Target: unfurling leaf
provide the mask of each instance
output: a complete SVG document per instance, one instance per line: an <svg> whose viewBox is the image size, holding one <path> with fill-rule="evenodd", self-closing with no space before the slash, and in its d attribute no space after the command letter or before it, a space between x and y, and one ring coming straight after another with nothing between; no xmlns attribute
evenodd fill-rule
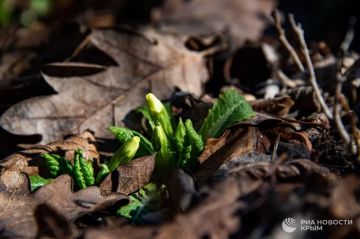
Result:
<svg viewBox="0 0 360 239"><path fill-rule="evenodd" d="M156 156L156 166L159 176L161 176L165 175L168 171L170 167L173 162L173 154L171 148L170 142L167 137L161 125L157 125L154 129L153 138L152 136L152 141L154 148L158 150L158 152Z"/></svg>
<svg viewBox="0 0 360 239"><path fill-rule="evenodd" d="M96 184L100 184L103 180L110 172L110 171L107 165L105 164L101 164L100 169L96 177Z"/></svg>
<svg viewBox="0 0 360 239"><path fill-rule="evenodd" d="M251 107L244 97L240 95L236 90L230 89L221 94L218 100L210 110L208 115L202 125L200 132L204 141L209 138L215 138L219 136L226 128L230 127L236 123L250 118L255 114Z"/></svg>
<svg viewBox="0 0 360 239"><path fill-rule="evenodd" d="M78 150L75 151L74 156L74 167L73 169L74 179L80 189L83 189L94 184L95 182L93 169L91 161L86 161L86 160L83 156L82 151L78 149Z"/></svg>
<svg viewBox="0 0 360 239"><path fill-rule="evenodd" d="M72 174L73 168L70 162L68 161L64 158L58 155L54 154L46 153L48 154L42 154L41 156L45 159L46 163L46 165L50 174L54 177L59 176L59 175L68 173L70 175Z"/></svg>
<svg viewBox="0 0 360 239"><path fill-rule="evenodd" d="M146 95L146 99L150 112L152 118L155 123L159 123L163 129L167 137L169 138L173 137L173 131L172 120L171 113L170 115L168 108L167 110L161 101L154 95L154 94L150 93Z"/></svg>
<svg viewBox="0 0 360 239"><path fill-rule="evenodd" d="M33 192L39 188L51 182L53 180L51 179L45 179L38 175L31 175L33 176L29 176L30 184L31 188L31 192Z"/></svg>
<svg viewBox="0 0 360 239"><path fill-rule="evenodd" d="M180 117L178 124L177 128L176 128L174 140L175 145L178 152L181 152L184 146L184 141L186 133L186 129L184 124L181 118Z"/></svg>
<svg viewBox="0 0 360 239"><path fill-rule="evenodd" d="M152 145L150 141L144 136L140 133L136 131L126 128L113 126L109 128L111 131L119 141L123 144L127 141L131 139L132 137L137 136L140 138L140 143L139 148L135 156L136 158L144 156L153 154L154 150Z"/></svg>
<svg viewBox="0 0 360 239"><path fill-rule="evenodd" d="M122 165L127 163L132 160L139 148L140 141L140 137L136 136L135 136L125 142L115 153L110 161L107 166L110 172L114 171L119 165Z"/></svg>
<svg viewBox="0 0 360 239"><path fill-rule="evenodd" d="M185 121L186 135L187 139L188 137L188 142L195 147L193 147L194 156L196 157L203 149L204 147L203 141L201 137L196 131L193 127L192 121L189 119Z"/></svg>

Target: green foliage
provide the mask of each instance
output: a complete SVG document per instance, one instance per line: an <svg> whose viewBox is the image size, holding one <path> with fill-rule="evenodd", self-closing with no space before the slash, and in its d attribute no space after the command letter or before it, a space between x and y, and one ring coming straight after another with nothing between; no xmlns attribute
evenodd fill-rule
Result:
<svg viewBox="0 0 360 239"><path fill-rule="evenodd" d="M163 177L168 171L171 166L173 166L173 155L172 148L168 139L161 125L157 125L154 129L153 138L152 136L152 141L154 148L158 150L156 157L156 168L159 175L157 176Z"/></svg>
<svg viewBox="0 0 360 239"><path fill-rule="evenodd" d="M7 0L0 0L0 26L4 27L8 25L13 21L14 22L20 20L21 24L25 26L29 26L31 24L39 18L45 16L49 14L52 8L53 0L30 0L27 8L17 6L14 8L15 5L12 3L15 1Z"/></svg>
<svg viewBox="0 0 360 239"><path fill-rule="evenodd" d="M162 195L165 189L165 186L159 187L155 184L151 183L145 186L137 192L129 196L130 202L126 205L121 207L117 212L117 214L128 219L131 222L136 224L143 222L143 217L145 214L153 212L159 210L161 206Z"/></svg>
<svg viewBox="0 0 360 239"><path fill-rule="evenodd" d="M150 111L148 105L144 105L140 107L135 110L140 113L144 116L144 118L148 120L149 126L150 124L151 129L154 129L155 125L155 123L150 114Z"/></svg>
<svg viewBox="0 0 360 239"><path fill-rule="evenodd" d="M202 126L200 132L204 141L209 138L219 137L222 132L227 128L231 126L240 121L245 120L250 118L255 114L248 102L237 91L230 89L221 94L218 100L211 109Z"/></svg>
<svg viewBox="0 0 360 239"><path fill-rule="evenodd" d="M174 130L173 129L172 114L168 111L170 111L170 109L165 107L165 106L160 100L156 98L156 96L151 93L150 93L146 95L146 99L150 113L152 119L156 124L160 124L167 137L170 139L173 137Z"/></svg>
<svg viewBox="0 0 360 239"><path fill-rule="evenodd" d="M130 139L135 136L138 136L140 139L140 143L139 148L135 156L135 158L141 157L147 155L153 154L154 150L152 145L150 141L144 136L140 133L136 131L126 128L113 126L109 128L110 130L120 142L121 143L123 144Z"/></svg>
<svg viewBox="0 0 360 239"><path fill-rule="evenodd" d="M96 178L96 184L98 184L99 185L103 180L110 172L110 171L107 165L105 164L101 164L100 166L100 170L99 170L97 175Z"/></svg>
<svg viewBox="0 0 360 239"><path fill-rule="evenodd" d="M186 129L184 124L181 118L179 118L179 120L175 133L174 141L176 148L177 151L180 152L183 150L184 146L184 142L186 133Z"/></svg>
<svg viewBox="0 0 360 239"><path fill-rule="evenodd" d="M86 161L87 160L83 157L83 153L81 150L77 149L74 154L74 165L73 170L74 180L79 188L83 189L94 184L95 180L94 178L94 174L92 164L92 162Z"/></svg>
<svg viewBox="0 0 360 239"><path fill-rule="evenodd" d="M53 180L51 179L45 179L38 175L31 175L33 176L29 176L30 184L31 188L31 192L33 192L37 190L39 188L51 182Z"/></svg>
<svg viewBox="0 0 360 239"><path fill-rule="evenodd" d="M196 131L193 127L192 121L189 119L185 121L186 134L187 140L189 143L189 144L194 146L193 149L194 149L193 152L195 157L199 155L202 151L204 147L203 141L201 137Z"/></svg>
<svg viewBox="0 0 360 239"><path fill-rule="evenodd" d="M44 154L40 155L45 159L45 162L51 176L55 177L59 175L67 173L71 175L73 170L71 163L64 158L58 155L54 154L46 153L48 154Z"/></svg>
<svg viewBox="0 0 360 239"><path fill-rule="evenodd" d="M193 127L193 125L190 119L188 119L185 123L185 133L182 151L181 149L178 162L179 163L177 164L183 168L194 170L198 165L197 157L202 151L204 147L203 141L201 137L196 131Z"/></svg>
<svg viewBox="0 0 360 239"><path fill-rule="evenodd" d="M5 26L9 24L11 20L12 14L12 10L7 1L5 0L0 0L0 26Z"/></svg>
<svg viewBox="0 0 360 239"><path fill-rule="evenodd" d="M139 147L140 143L140 138L137 136L135 136L125 142L115 153L110 161L107 165L110 172L114 171L119 165L123 165L127 163L132 160L132 159L135 155Z"/></svg>

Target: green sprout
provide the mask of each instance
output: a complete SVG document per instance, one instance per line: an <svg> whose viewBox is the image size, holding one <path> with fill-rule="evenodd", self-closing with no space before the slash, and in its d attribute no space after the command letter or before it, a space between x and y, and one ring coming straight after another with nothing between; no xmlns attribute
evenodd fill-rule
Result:
<svg viewBox="0 0 360 239"><path fill-rule="evenodd" d="M140 140L141 138L137 136L133 136L133 137L127 140L115 153L108 164L102 164L96 178L96 184L100 184L103 179L110 173L116 169L119 165L122 165L126 164L131 161L137 152L139 148L140 144Z"/></svg>
<svg viewBox="0 0 360 239"><path fill-rule="evenodd" d="M110 161L107 166L110 171L111 172L115 170L119 165L122 165L128 163L135 155L139 147L140 141L140 137L136 136L134 136L123 144L115 153Z"/></svg>
<svg viewBox="0 0 360 239"><path fill-rule="evenodd" d="M221 94L218 100L209 111L208 115L203 122L200 128L196 129L190 119L175 118L170 105L162 102L152 93L146 95L146 105L136 110L144 115L151 127L152 136L148 138L136 131L123 127L113 126L109 128L121 145L119 149L115 152L110 161L101 165L95 177L92 161L85 158L83 152L79 149L75 150L73 165L63 157L53 154L42 154L51 177L55 177L66 173L72 176L78 188L83 189L92 185L99 185L112 172L120 166L128 163L135 158L155 154L155 173L150 183L138 191L130 195L130 203L120 208L117 213L135 223L143 220L143 215L160 208L161 204L161 198L167 193L162 193L167 187L161 186L166 180L171 170L175 168L183 168L194 172L199 166L198 156L203 152L206 142L210 138L219 137L224 130L243 120L249 119L255 114L248 102L235 90L228 90ZM50 182L52 180L34 176L30 176L32 191Z"/></svg>
<svg viewBox="0 0 360 239"><path fill-rule="evenodd" d="M78 149L74 151L74 164L73 171L74 179L78 187L81 189L91 186L95 183L93 166L92 165L92 161L84 159L82 150Z"/></svg>
<svg viewBox="0 0 360 239"><path fill-rule="evenodd" d="M160 124L168 138L172 138L174 130L173 129L171 117L168 111L162 103L156 96L151 93L150 93L146 95L146 99L150 112L150 114L154 122Z"/></svg>

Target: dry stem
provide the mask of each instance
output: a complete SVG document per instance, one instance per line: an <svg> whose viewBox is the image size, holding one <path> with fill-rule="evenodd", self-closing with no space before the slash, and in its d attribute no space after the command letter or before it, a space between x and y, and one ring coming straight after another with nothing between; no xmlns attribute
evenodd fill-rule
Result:
<svg viewBox="0 0 360 239"><path fill-rule="evenodd" d="M300 71L304 73L305 69L296 51L293 47L289 42L285 34L285 32L281 25L280 16L279 12L276 10L275 9L274 14L275 26L278 32L280 41L288 51L296 64Z"/></svg>
<svg viewBox="0 0 360 239"><path fill-rule="evenodd" d="M292 14L289 15L289 20L292 27L299 41L301 48L301 50L304 55L307 67L309 71L309 79L311 84L314 89L317 98L320 104L322 109L325 114L329 119L333 119L333 116L329 108L326 104L324 98L322 97L320 89L317 83L316 78L314 67L312 63L311 59L304 36L304 32L301 26L301 25L296 23Z"/></svg>

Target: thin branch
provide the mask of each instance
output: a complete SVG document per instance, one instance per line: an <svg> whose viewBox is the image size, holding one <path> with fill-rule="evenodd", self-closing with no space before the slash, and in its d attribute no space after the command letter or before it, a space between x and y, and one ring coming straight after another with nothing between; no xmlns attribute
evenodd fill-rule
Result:
<svg viewBox="0 0 360 239"><path fill-rule="evenodd" d="M358 147L357 146L350 135L347 131L341 119L340 113L341 109L341 105L340 103L342 95L342 85L345 80L342 76L338 76L337 84L335 90L335 94L334 113L334 117L335 125L344 143L348 145L353 155L356 155L358 151Z"/></svg>
<svg viewBox="0 0 360 239"><path fill-rule="evenodd" d="M285 34L285 32L281 25L280 15L278 11L279 10L275 10L273 15L274 15L275 26L279 35L279 39L280 41L288 51L296 64L300 71L304 73L305 69L296 51L293 47L289 42Z"/></svg>
<svg viewBox="0 0 360 239"><path fill-rule="evenodd" d="M292 27L299 41L301 48L301 50L304 55L307 67L310 75L309 78L311 84L314 89L317 98L320 104L322 109L325 114L329 119L333 119L333 116L329 108L326 104L324 98L322 97L320 89L317 83L316 78L314 67L312 63L310 55L304 36L304 32L301 26L301 25L296 23L292 14L289 14L289 20Z"/></svg>
<svg viewBox="0 0 360 239"><path fill-rule="evenodd" d="M354 39L355 33L355 29L356 21L357 21L356 17L351 17L349 21L349 27L346 34L344 39L340 47L341 50L344 55L350 54L349 53L349 49Z"/></svg>
<svg viewBox="0 0 360 239"><path fill-rule="evenodd" d="M279 146L280 138L280 134L279 134L276 139L274 146L274 147L270 161L271 162L273 162L277 156L278 144Z"/></svg>

